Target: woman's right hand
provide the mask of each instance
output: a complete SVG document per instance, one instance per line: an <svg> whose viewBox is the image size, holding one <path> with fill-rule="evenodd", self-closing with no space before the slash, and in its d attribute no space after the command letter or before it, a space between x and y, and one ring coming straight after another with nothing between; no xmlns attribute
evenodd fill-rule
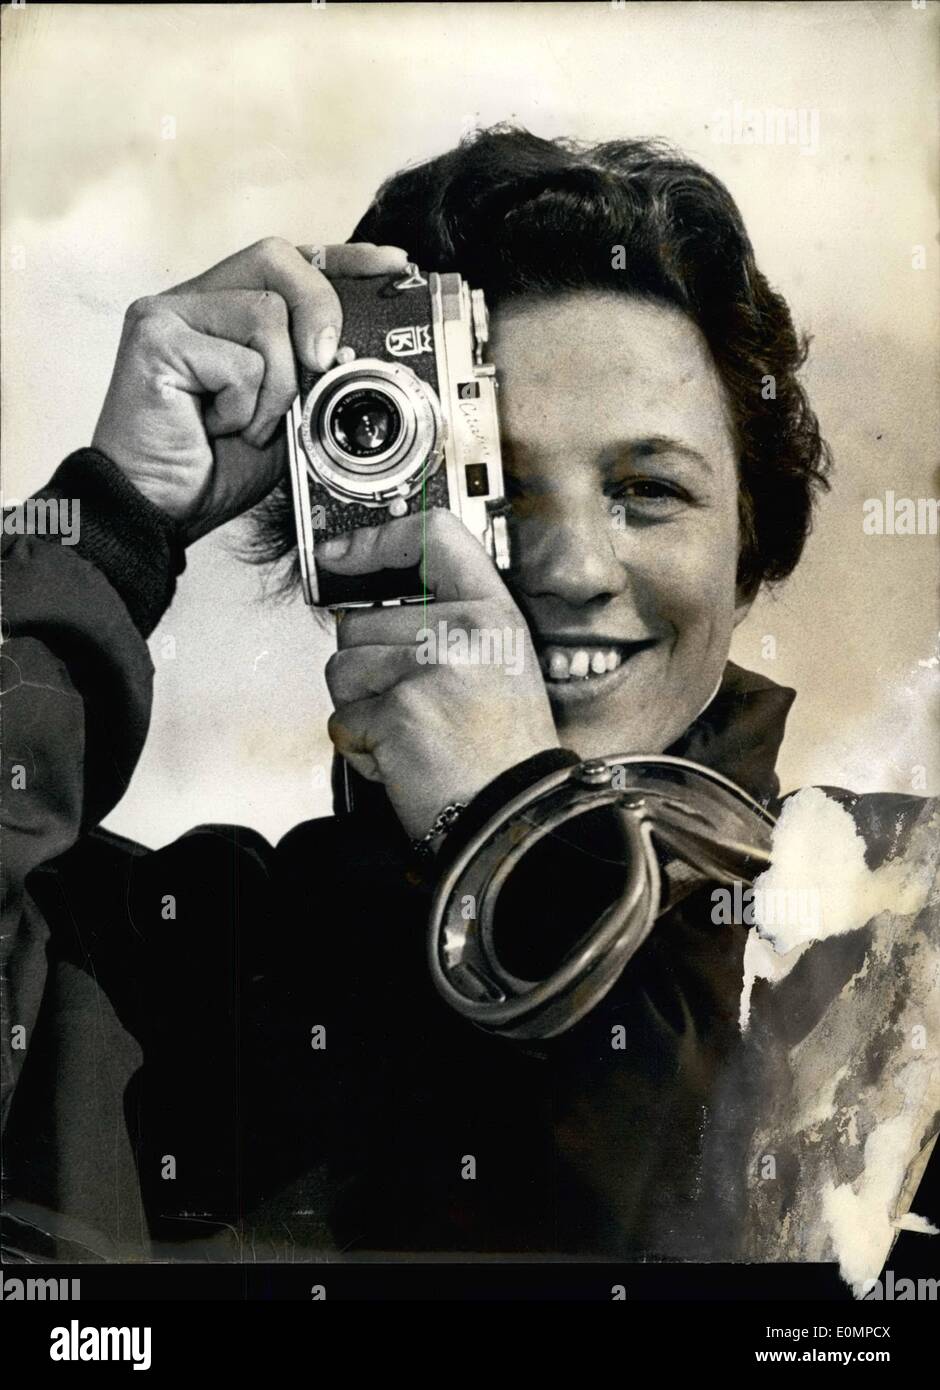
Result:
<svg viewBox="0 0 940 1390"><path fill-rule="evenodd" d="M92 444L109 457L148 499L179 523L187 545L256 504L275 486L283 470L284 433L278 427L298 393L297 360L310 371L324 371L333 363L342 328L342 307L328 277L384 275L403 270L409 258L403 249L362 244L321 247L323 270L311 263L313 246L296 247L280 238L267 238L169 291L134 302L127 312L112 378Z"/></svg>

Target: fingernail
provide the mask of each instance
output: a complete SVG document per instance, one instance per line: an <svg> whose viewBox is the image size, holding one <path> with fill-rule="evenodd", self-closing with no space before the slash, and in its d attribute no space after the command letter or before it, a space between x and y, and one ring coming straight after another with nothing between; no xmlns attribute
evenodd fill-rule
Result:
<svg viewBox="0 0 940 1390"><path fill-rule="evenodd" d="M338 536L324 541L316 545L316 554L327 560L341 558L349 550L352 538L348 534Z"/></svg>
<svg viewBox="0 0 940 1390"><path fill-rule="evenodd" d="M335 326L329 325L321 331L316 340L315 353L318 368L322 371L326 371L330 366L335 355L338 341L338 332Z"/></svg>

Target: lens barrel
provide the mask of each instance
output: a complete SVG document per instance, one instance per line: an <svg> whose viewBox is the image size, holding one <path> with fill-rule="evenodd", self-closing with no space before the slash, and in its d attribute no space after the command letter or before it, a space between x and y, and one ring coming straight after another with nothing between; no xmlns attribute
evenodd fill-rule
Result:
<svg viewBox="0 0 940 1390"><path fill-rule="evenodd" d="M410 498L437 468L443 456L443 430L440 406L434 390L405 365L374 359L359 359L335 368L320 377L304 402L300 431L310 475L337 500L384 508L393 497Z"/></svg>

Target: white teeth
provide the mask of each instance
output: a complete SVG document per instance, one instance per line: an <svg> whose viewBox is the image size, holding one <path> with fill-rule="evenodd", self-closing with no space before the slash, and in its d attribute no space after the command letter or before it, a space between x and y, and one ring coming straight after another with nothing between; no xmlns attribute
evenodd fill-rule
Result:
<svg viewBox="0 0 940 1390"><path fill-rule="evenodd" d="M583 679L612 672L621 665L621 653L617 648L603 649L595 647L578 649L556 646L552 646L542 650L541 665L544 675L551 680L564 681L571 679Z"/></svg>
<svg viewBox="0 0 940 1390"><path fill-rule="evenodd" d="M547 673L552 679L565 680L569 679L569 664L567 655L562 652L553 651L548 660L548 668Z"/></svg>

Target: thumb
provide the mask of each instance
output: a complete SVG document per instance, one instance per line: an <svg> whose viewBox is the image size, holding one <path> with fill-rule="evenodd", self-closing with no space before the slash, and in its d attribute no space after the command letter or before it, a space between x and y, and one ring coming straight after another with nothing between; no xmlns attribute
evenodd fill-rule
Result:
<svg viewBox="0 0 940 1390"><path fill-rule="evenodd" d="M499 574L484 548L454 513L442 508L436 508L372 527L360 528L320 543L314 548L318 565L336 574L363 575L387 569L406 569L421 565L422 577L430 592L440 601L494 597L507 598L507 591Z"/></svg>

